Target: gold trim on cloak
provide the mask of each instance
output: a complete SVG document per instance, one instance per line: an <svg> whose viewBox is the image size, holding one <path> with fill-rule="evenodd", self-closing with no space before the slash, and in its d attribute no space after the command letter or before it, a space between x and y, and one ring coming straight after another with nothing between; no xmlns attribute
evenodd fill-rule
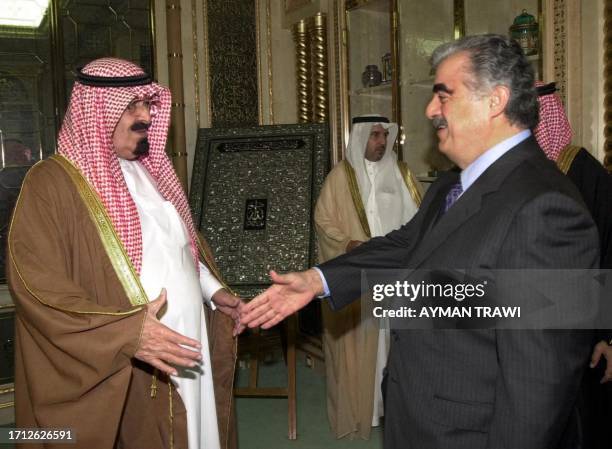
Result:
<svg viewBox="0 0 612 449"><path fill-rule="evenodd" d="M558 167L566 176L574 160L578 153L581 149L581 147L572 145L567 145L562 151L556 161Z"/></svg>
<svg viewBox="0 0 612 449"><path fill-rule="evenodd" d="M420 191L417 186L418 181L408 167L406 163L401 161L397 161L398 165L398 168L410 195L417 206L420 207L422 200L422 196Z"/></svg>
<svg viewBox="0 0 612 449"><path fill-rule="evenodd" d="M347 161L341 161L344 165L345 171L347 177L349 189L353 202L356 211L364 234L369 238L371 238L371 234L367 217L362 201L354 169Z"/></svg>
<svg viewBox="0 0 612 449"><path fill-rule="evenodd" d="M98 195L81 173L70 161L61 155L56 154L49 158L64 169L74 183L81 198L86 206L91 218L95 225L102 243L118 278L123 287L130 302L134 306L144 305L149 302L148 298L141 284L138 276L126 252Z"/></svg>

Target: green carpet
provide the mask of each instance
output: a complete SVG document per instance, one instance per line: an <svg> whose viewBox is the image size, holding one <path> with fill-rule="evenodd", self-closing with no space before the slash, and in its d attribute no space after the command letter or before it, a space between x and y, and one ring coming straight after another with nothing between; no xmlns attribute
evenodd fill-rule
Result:
<svg viewBox="0 0 612 449"><path fill-rule="evenodd" d="M298 357L297 388L297 440L291 441L287 438L287 400L283 398L237 398L236 407L238 423L239 449L317 449L322 448L345 449L382 449L382 428L375 428L369 441L361 440L335 439L330 429L327 417L325 402L325 378L319 371L304 366L303 357ZM259 386L281 387L286 385L286 369L282 360L274 363L260 365ZM243 387L248 377L248 369L238 369L237 384Z"/></svg>

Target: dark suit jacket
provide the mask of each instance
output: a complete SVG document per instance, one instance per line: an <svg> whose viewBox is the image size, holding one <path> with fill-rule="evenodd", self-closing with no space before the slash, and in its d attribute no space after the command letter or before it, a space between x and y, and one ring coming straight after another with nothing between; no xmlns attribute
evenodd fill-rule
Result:
<svg viewBox="0 0 612 449"><path fill-rule="evenodd" d="M425 331L393 330L388 366L388 382L385 425L385 448L446 449L464 448L553 449L559 447L562 433L570 421L581 376L590 354L590 335L586 331L439 330ZM597 268L599 255L597 230L575 187L544 155L531 136L509 151L488 168L444 215L437 218L447 192L459 176L449 172L430 187L418 213L408 224L384 237L372 239L355 250L320 266L330 288L332 308L340 308L360 296L360 272L368 268L463 268L512 269Z"/></svg>

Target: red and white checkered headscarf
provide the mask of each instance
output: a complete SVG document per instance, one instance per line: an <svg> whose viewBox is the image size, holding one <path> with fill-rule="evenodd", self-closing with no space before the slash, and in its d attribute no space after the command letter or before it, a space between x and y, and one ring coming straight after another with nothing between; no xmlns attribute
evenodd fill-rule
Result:
<svg viewBox="0 0 612 449"><path fill-rule="evenodd" d="M553 92L552 93L538 96L539 108L539 122L533 132L538 143L545 153L548 158L556 162L563 149L571 143L573 133L562 102L561 98ZM536 81L536 87L545 85L540 81Z"/></svg>
<svg viewBox="0 0 612 449"><path fill-rule="evenodd" d="M140 221L136 206L128 189L121 170L117 154L113 151L112 136L117 123L129 104L136 99L147 99L151 101L151 126L148 132L149 154L138 159L157 183L157 187L162 196L173 204L184 222L191 238L193 256L198 269L197 257L196 234L186 196L165 151L165 147L170 117L171 95L168 89L155 83L128 87L93 87L76 81L73 88L69 106L58 137L58 152L76 165L98 194L126 251L137 273L140 273L142 261L142 238ZM132 62L114 58L103 58L92 61L82 69L82 74L112 78L144 75L143 70Z"/></svg>

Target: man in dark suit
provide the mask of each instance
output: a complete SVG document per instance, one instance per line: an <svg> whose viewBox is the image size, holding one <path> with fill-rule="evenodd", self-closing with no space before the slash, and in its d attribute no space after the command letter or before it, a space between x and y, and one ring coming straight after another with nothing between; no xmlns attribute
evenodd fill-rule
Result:
<svg viewBox="0 0 612 449"><path fill-rule="evenodd" d="M436 72L432 99L425 110L437 131L439 147L462 171L446 173L430 187L416 216L399 230L369 241L351 252L307 271L282 275L270 273L275 284L247 305L242 323L269 328L316 297L326 295L335 310L361 296L361 270L371 268L530 270L597 268L598 260L598 232L576 189L543 154L529 130L537 124L538 110L532 68L517 43L501 35L469 36L438 47L431 58ZM572 420L579 382L589 357L589 334L570 330L499 330L491 329L410 331L393 329L388 366L385 436L386 448L451 449L493 448L518 449L552 449L567 445L562 436Z"/></svg>

